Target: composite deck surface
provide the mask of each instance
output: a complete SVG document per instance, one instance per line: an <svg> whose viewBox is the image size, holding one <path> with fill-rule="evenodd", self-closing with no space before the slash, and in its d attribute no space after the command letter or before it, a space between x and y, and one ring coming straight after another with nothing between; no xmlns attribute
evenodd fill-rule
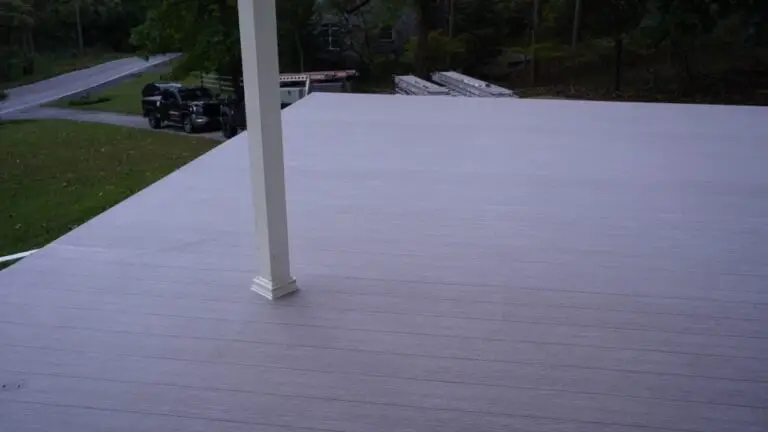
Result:
<svg viewBox="0 0 768 432"><path fill-rule="evenodd" d="M765 432L768 427L768 110L763 108L529 100L315 94L284 111L286 173L293 268L302 291L272 303L249 290L255 258L246 140L240 135L0 274L0 429L4 432L55 431L313 432L488 431L565 432Z"/></svg>

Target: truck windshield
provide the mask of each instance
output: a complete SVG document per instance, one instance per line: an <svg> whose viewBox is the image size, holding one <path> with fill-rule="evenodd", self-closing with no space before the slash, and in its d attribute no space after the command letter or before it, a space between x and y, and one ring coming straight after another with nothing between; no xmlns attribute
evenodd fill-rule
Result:
<svg viewBox="0 0 768 432"><path fill-rule="evenodd" d="M211 92L204 88L195 88L193 89L179 89L178 92L179 96L182 101L209 100L213 98Z"/></svg>

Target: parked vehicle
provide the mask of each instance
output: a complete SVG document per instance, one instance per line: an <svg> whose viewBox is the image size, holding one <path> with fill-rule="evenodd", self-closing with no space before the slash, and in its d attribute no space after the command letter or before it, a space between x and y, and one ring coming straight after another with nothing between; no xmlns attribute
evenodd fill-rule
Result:
<svg viewBox="0 0 768 432"><path fill-rule="evenodd" d="M241 87L234 97L228 98L221 101L220 112L220 120L222 135L228 139L234 137L242 131L246 129L246 112L243 91ZM285 108L308 94L309 88L306 76L297 81L290 81L281 76L280 88L281 92L281 109Z"/></svg>
<svg viewBox="0 0 768 432"><path fill-rule="evenodd" d="M327 92L350 92L350 80L358 74L353 70L314 72L294 74L280 74L280 87L281 109L291 105L314 91ZM243 91L241 87L235 91L236 95L221 101L220 110L220 121L222 133L225 138L232 138L246 128L246 114ZM222 88L221 79L207 75L201 78L201 82L216 85Z"/></svg>
<svg viewBox="0 0 768 432"><path fill-rule="evenodd" d="M242 93L238 96L225 99L221 102L220 109L220 120L222 135L228 139L234 137L246 128L245 105Z"/></svg>
<svg viewBox="0 0 768 432"><path fill-rule="evenodd" d="M147 97L156 96L160 94L163 89L177 89L182 87L181 83L169 82L153 82L155 83L150 83L144 86L141 93L143 98Z"/></svg>
<svg viewBox="0 0 768 432"><path fill-rule="evenodd" d="M186 87L177 83L155 83L146 85L141 94L149 94L142 98L142 113L148 120L150 127L157 130L165 125L181 126L188 133L194 133L205 129L209 130L218 128L220 124L220 104L208 89L201 87Z"/></svg>

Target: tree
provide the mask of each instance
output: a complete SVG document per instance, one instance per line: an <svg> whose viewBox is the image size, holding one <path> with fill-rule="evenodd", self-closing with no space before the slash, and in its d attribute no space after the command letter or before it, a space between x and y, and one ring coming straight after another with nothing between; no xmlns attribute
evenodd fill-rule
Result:
<svg viewBox="0 0 768 432"><path fill-rule="evenodd" d="M374 2L369 2L365 0L353 1L352 4L365 5L365 8L353 7L354 13L363 20L359 24L363 33L363 43L367 45L366 50L371 51L370 32L377 33L383 24L392 25L397 15L412 12L416 15L416 38L411 47L411 56L416 75L424 78L428 77L430 67L428 54L430 34L434 31L441 30L448 25L447 15L448 9L448 0L381 0ZM331 0L335 3L347 6L350 2L343 0ZM373 20L368 19L371 15L364 14L366 9L370 11L375 11ZM352 15L347 11L344 16ZM373 59L371 54L371 64Z"/></svg>
<svg viewBox="0 0 768 432"><path fill-rule="evenodd" d="M574 14L573 19L572 34L571 47L575 48L578 42L580 21L581 15L581 10L582 0L574 0Z"/></svg>
<svg viewBox="0 0 768 432"><path fill-rule="evenodd" d="M34 47L31 37L31 32L34 25L34 12L30 3L24 0L1 0L0 5L0 29L4 30L0 35L0 41L4 42L0 47L0 58L4 58L0 65L0 81L16 79L28 65L28 61L34 54Z"/></svg>
<svg viewBox="0 0 768 432"><path fill-rule="evenodd" d="M428 53L429 35L432 29L433 24L432 19L433 7L434 3L430 0L415 0L418 17L418 26L416 43L414 51L414 65L416 76L423 78L429 78L428 61Z"/></svg>
<svg viewBox="0 0 768 432"><path fill-rule="evenodd" d="M386 25L393 25L395 17L391 12L406 2L402 0L376 1L366 0L355 1L340 0L327 0L322 11L326 20L326 35L328 44L332 38L337 44L335 48L334 63L340 60L346 52L351 52L361 64L366 73L377 62L375 44L379 29Z"/></svg>
<svg viewBox="0 0 768 432"><path fill-rule="evenodd" d="M67 53L74 47L77 54L92 46L101 46L115 50L126 51L131 49L128 43L131 27L137 25L143 13L137 0L22 0L29 5L31 12L32 24L28 31L27 43L30 52Z"/></svg>
<svg viewBox="0 0 768 432"><path fill-rule="evenodd" d="M307 49L314 44L317 17L314 2L310 0L279 0L277 4L278 30L279 50L280 59L282 67L304 72L307 59Z"/></svg>
<svg viewBox="0 0 768 432"><path fill-rule="evenodd" d="M26 0L0 0L0 26L5 29L6 33L4 36L9 46L14 45L14 42L23 42L20 44L25 50L28 46L28 35L34 25L34 11L30 2Z"/></svg>
<svg viewBox="0 0 768 432"><path fill-rule="evenodd" d="M531 21L531 57L530 63L531 83L532 87L536 85L536 78L537 74L536 67L536 33L538 29L539 25L540 14L539 9L539 0L533 0L532 16Z"/></svg>
<svg viewBox="0 0 768 432"><path fill-rule="evenodd" d="M82 55L84 51L83 32L80 12L81 8L81 0L74 0L74 5L76 21L77 32L78 42L78 52Z"/></svg>
<svg viewBox="0 0 768 432"><path fill-rule="evenodd" d="M640 0L611 0L611 4L613 13L613 23L614 57L615 61L614 68L614 91L617 92L621 90L622 72L622 66L624 47L624 41L626 34L637 26L642 8L642 4Z"/></svg>
<svg viewBox="0 0 768 432"><path fill-rule="evenodd" d="M451 68L450 63L451 59L457 59L465 54L468 36L464 35L457 37L448 37L441 29L430 32L426 46L423 51L424 59L423 59L429 70L442 70ZM415 56L417 51L416 44L418 43L416 37L406 44L405 54L402 60L415 65Z"/></svg>
<svg viewBox="0 0 768 432"><path fill-rule="evenodd" d="M653 48L665 47L669 50L671 62L677 65L687 80L691 80L696 73L691 60L697 49L706 43L720 23L735 16L740 16L741 40L734 41L742 46L746 43L759 43L762 34L764 39L768 20L768 3L763 0L648 0L647 12L640 26L641 33Z"/></svg>
<svg viewBox="0 0 768 432"><path fill-rule="evenodd" d="M471 73L478 73L483 66L500 55L505 44L513 35L520 36L528 18L523 16L525 0L512 1L508 0L411 0L402 5L415 11L418 18L416 39L409 44L409 55L417 75L426 77L435 68L457 67ZM446 58L442 59L434 54L441 51Z"/></svg>
<svg viewBox="0 0 768 432"><path fill-rule="evenodd" d="M584 24L582 28L587 35L594 38L611 38L613 42L614 62L613 91L620 91L622 82L624 43L627 36L635 30L643 19L645 12L645 0L608 0L608 3L597 4L593 2L588 2L582 6L583 10Z"/></svg>
<svg viewBox="0 0 768 432"><path fill-rule="evenodd" d="M46 2L38 1L35 6L40 15L54 15L43 19L52 19L57 20L62 24L73 25L77 47L77 52L82 55L85 50L86 43L85 36L86 29L97 28L101 31L101 36L97 39L106 38L110 31L114 32L113 21L104 27L103 23L111 18L117 17L123 13L121 0L57 0L53 2ZM60 17L65 17L64 21Z"/></svg>
<svg viewBox="0 0 768 432"><path fill-rule="evenodd" d="M180 73L188 73L194 71L213 71L231 78L233 88L239 88L242 75L242 62L240 48L237 0L157 0L150 3L146 21L134 29L131 40L145 55L177 51L181 51L183 55L175 70ZM308 37L314 29L314 0L280 0L278 4L278 26L281 67L302 68L307 56L304 48Z"/></svg>
<svg viewBox="0 0 768 432"><path fill-rule="evenodd" d="M466 47L462 64L458 65L470 74L479 74L482 67L498 57L506 46L512 39L525 37L525 30L530 12L521 1L497 0L455 0L455 10L453 38L462 40Z"/></svg>
<svg viewBox="0 0 768 432"><path fill-rule="evenodd" d="M145 55L178 51L184 54L177 66L176 71L184 74L195 70L212 71L232 77L233 88L238 87L242 72L240 53L236 0L161 0L152 3L149 7L145 22L133 30L131 40Z"/></svg>

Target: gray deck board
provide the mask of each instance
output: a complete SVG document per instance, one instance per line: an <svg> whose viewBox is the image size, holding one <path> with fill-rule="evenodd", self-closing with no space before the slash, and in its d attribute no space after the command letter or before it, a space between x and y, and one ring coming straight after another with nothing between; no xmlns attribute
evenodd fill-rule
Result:
<svg viewBox="0 0 768 432"><path fill-rule="evenodd" d="M0 274L0 377L0 430L119 431L423 431L638 432L642 431L755 432L768 430L768 170L768 110L762 108L316 94L284 111L290 231L294 269L302 291L272 304L248 290L255 258L245 143L241 136L225 144Z"/></svg>

